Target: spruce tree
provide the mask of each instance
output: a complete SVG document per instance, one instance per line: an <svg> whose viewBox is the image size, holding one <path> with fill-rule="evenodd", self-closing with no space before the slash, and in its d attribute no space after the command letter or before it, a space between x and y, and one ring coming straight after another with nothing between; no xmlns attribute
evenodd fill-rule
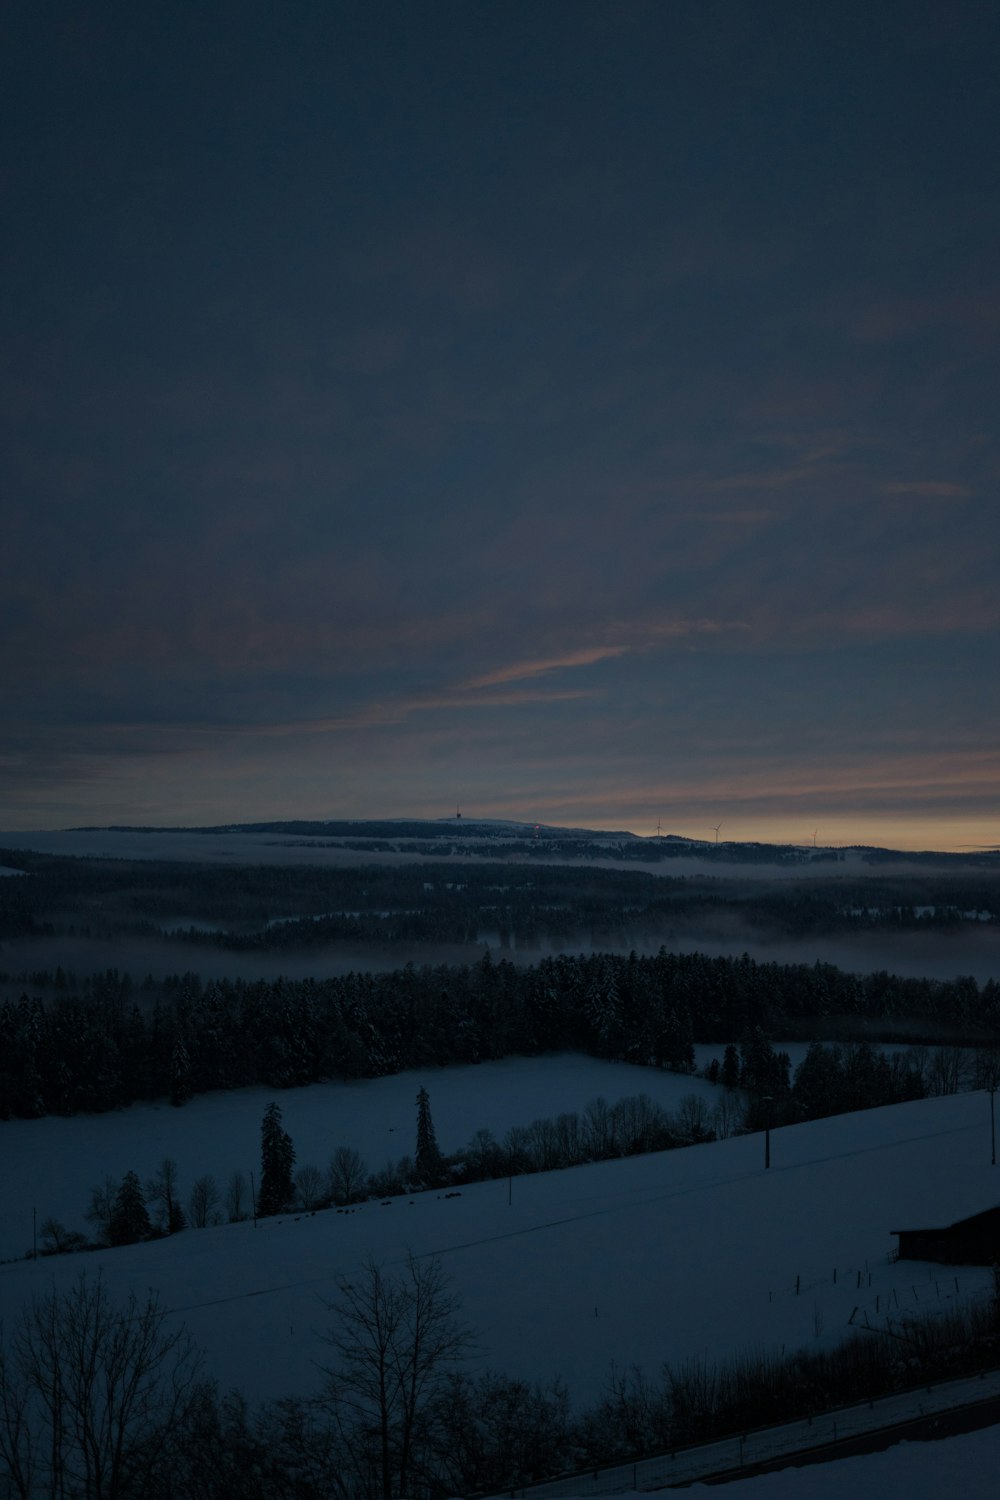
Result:
<svg viewBox="0 0 1000 1500"><path fill-rule="evenodd" d="M436 1136L430 1111L429 1096L425 1088L421 1087L416 1100L418 1109L417 1132L415 1163L418 1180L424 1185L430 1186L440 1182L443 1175L444 1161L436 1140Z"/></svg>
<svg viewBox="0 0 1000 1500"><path fill-rule="evenodd" d="M126 1174L118 1190L110 1217L109 1236L111 1244L117 1246L133 1243L151 1236L151 1226L140 1181L136 1173L131 1171Z"/></svg>
<svg viewBox="0 0 1000 1500"><path fill-rule="evenodd" d="M283 1129L281 1111L275 1102L266 1108L261 1127L262 1147L262 1171L258 1210L260 1216L274 1215L283 1211L294 1197L294 1187L292 1174L295 1158L294 1148L290 1135Z"/></svg>
<svg viewBox="0 0 1000 1500"><path fill-rule="evenodd" d="M192 1091L190 1075L191 1071L190 1056L182 1038L178 1038L174 1044L171 1056L170 1096L172 1105L179 1106L191 1097Z"/></svg>
<svg viewBox="0 0 1000 1500"><path fill-rule="evenodd" d="M740 1086L740 1061L737 1048L731 1043L726 1046L720 1077L723 1086L730 1090L734 1090Z"/></svg>

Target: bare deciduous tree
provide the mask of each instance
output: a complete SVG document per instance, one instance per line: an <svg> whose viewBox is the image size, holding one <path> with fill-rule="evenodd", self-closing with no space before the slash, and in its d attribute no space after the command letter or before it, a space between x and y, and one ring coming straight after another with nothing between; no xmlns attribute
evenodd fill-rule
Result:
<svg viewBox="0 0 1000 1500"><path fill-rule="evenodd" d="M327 1172L327 1183L330 1195L334 1202L341 1205L349 1203L360 1195L367 1176L367 1166L356 1149L340 1145L331 1156Z"/></svg>
<svg viewBox="0 0 1000 1500"><path fill-rule="evenodd" d="M609 1108L606 1101L601 1095L587 1103L583 1113L582 1130L586 1151L592 1159L602 1159L610 1154L613 1134Z"/></svg>
<svg viewBox="0 0 1000 1500"><path fill-rule="evenodd" d="M164 1158L155 1175L146 1183L146 1197L148 1202L154 1206L154 1212L158 1226L167 1234L172 1234L181 1230L186 1226L179 1196L179 1177L177 1163L173 1159Z"/></svg>
<svg viewBox="0 0 1000 1500"><path fill-rule="evenodd" d="M708 1105L705 1097L695 1094L687 1094L680 1102L677 1114L677 1126L682 1139L693 1144L712 1139L713 1132Z"/></svg>
<svg viewBox="0 0 1000 1500"><path fill-rule="evenodd" d="M734 1091L724 1090L720 1093L711 1116L712 1127L719 1139L726 1139L738 1133L742 1129L745 1112L744 1099Z"/></svg>
<svg viewBox="0 0 1000 1500"><path fill-rule="evenodd" d="M578 1162L582 1159L583 1153L581 1142L580 1121L577 1112L563 1112L558 1115L555 1122L561 1159L570 1164Z"/></svg>
<svg viewBox="0 0 1000 1500"><path fill-rule="evenodd" d="M247 1206L250 1200L249 1186L246 1177L242 1171L237 1170L232 1173L227 1185L224 1202L224 1206L230 1223L240 1222L248 1218L248 1210Z"/></svg>
<svg viewBox="0 0 1000 1500"><path fill-rule="evenodd" d="M86 1246L85 1237L78 1232L69 1230L59 1221L50 1216L42 1221L39 1229L42 1254L63 1254L82 1249Z"/></svg>
<svg viewBox="0 0 1000 1500"><path fill-rule="evenodd" d="M219 1222L219 1217L215 1211L220 1197L216 1179L211 1175L206 1175L197 1179L192 1189L189 1204L189 1213L192 1226L196 1228L204 1228Z"/></svg>
<svg viewBox="0 0 1000 1500"><path fill-rule="evenodd" d="M931 1055L927 1079L927 1091L932 1096L942 1096L957 1093L964 1082L965 1056L960 1048L943 1046L934 1049Z"/></svg>
<svg viewBox="0 0 1000 1500"><path fill-rule="evenodd" d="M994 1090L1000 1087L1000 1047L980 1047L975 1052L972 1071L972 1088Z"/></svg>
<svg viewBox="0 0 1000 1500"><path fill-rule="evenodd" d="M552 1170L564 1165L560 1148L560 1143L555 1121L550 1118L536 1119L527 1129L528 1141L528 1151L537 1170L544 1171Z"/></svg>
<svg viewBox="0 0 1000 1500"><path fill-rule="evenodd" d="M533 1170L533 1158L531 1152L531 1142L530 1131L525 1127L515 1125L510 1127L506 1133L502 1145L504 1160L504 1171L518 1173Z"/></svg>
<svg viewBox="0 0 1000 1500"><path fill-rule="evenodd" d="M327 1378L325 1397L341 1443L363 1492L387 1500L393 1496L409 1494L416 1473L429 1405L447 1377L471 1348L471 1334L458 1317L458 1304L438 1260L419 1261L411 1255L399 1276L392 1276L371 1259L353 1279L338 1278L341 1301L329 1305L335 1321L323 1338L334 1354L336 1362L323 1368Z"/></svg>
<svg viewBox="0 0 1000 1500"><path fill-rule="evenodd" d="M304 1164L295 1175L294 1183L298 1200L304 1210L310 1213L324 1202L323 1176L318 1167L313 1164Z"/></svg>
<svg viewBox="0 0 1000 1500"><path fill-rule="evenodd" d="M451 1374L435 1400L434 1420L440 1492L455 1495L499 1492L530 1485L535 1476L569 1466L575 1457L567 1391L556 1381L545 1387L490 1371L473 1378L464 1371Z"/></svg>
<svg viewBox="0 0 1000 1500"><path fill-rule="evenodd" d="M85 1217L94 1227L99 1240L105 1244L111 1244L111 1222L119 1185L112 1177L106 1176L103 1181L91 1190L90 1202Z"/></svg>
<svg viewBox="0 0 1000 1500"><path fill-rule="evenodd" d="M113 1304L100 1278L89 1280L83 1274L69 1291L36 1298L20 1317L9 1339L0 1339L0 1462L8 1493L26 1500L33 1495L72 1496L84 1500L113 1500L150 1491L170 1443L196 1396L199 1359L183 1328L170 1332L153 1293L142 1303L134 1295L121 1307Z"/></svg>
<svg viewBox="0 0 1000 1500"><path fill-rule="evenodd" d="M481 1128L473 1136L467 1149L467 1154L471 1173L475 1179L479 1180L505 1174L507 1168L506 1159L502 1148L489 1129Z"/></svg>

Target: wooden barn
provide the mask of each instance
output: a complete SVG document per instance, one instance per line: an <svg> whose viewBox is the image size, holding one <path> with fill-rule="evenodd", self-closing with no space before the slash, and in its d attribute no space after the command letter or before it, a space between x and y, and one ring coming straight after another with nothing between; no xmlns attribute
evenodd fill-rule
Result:
<svg viewBox="0 0 1000 1500"><path fill-rule="evenodd" d="M901 1229L890 1231L899 1237L898 1259L930 1261L949 1264L990 1265L1000 1262L1000 1205L959 1220L945 1227L914 1229Z"/></svg>

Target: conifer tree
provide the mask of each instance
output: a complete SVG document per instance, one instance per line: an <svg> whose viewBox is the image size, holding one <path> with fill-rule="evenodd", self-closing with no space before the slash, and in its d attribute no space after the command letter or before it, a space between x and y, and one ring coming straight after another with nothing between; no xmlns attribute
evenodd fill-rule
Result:
<svg viewBox="0 0 1000 1500"><path fill-rule="evenodd" d="M720 1077L723 1086L730 1090L734 1090L740 1086L740 1061L737 1048L731 1043L726 1046Z"/></svg>
<svg viewBox="0 0 1000 1500"><path fill-rule="evenodd" d="M151 1226L140 1181L136 1173L130 1170L125 1176L118 1190L110 1217L109 1236L111 1244L116 1246L134 1243L151 1235Z"/></svg>
<svg viewBox="0 0 1000 1500"><path fill-rule="evenodd" d="M444 1168L444 1161L436 1140L434 1127L430 1111L429 1096L425 1088L421 1087L417 1096L418 1117L415 1162L418 1179L422 1184L433 1185L441 1181Z"/></svg>
<svg viewBox="0 0 1000 1500"><path fill-rule="evenodd" d="M262 1168L261 1187L258 1204L258 1215L263 1216L273 1215L283 1211L294 1197L293 1169L295 1154L291 1136L283 1129L281 1111L277 1104L273 1103L266 1108L261 1127L262 1145Z"/></svg>
<svg viewBox="0 0 1000 1500"><path fill-rule="evenodd" d="M178 1038L174 1044L171 1056L170 1096L172 1105L179 1106L192 1096L192 1091L190 1075L191 1071L190 1056L182 1038Z"/></svg>

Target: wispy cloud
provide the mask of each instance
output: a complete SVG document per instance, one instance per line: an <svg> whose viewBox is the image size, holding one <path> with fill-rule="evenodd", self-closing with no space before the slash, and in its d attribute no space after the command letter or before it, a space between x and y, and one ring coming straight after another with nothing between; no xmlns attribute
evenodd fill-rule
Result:
<svg viewBox="0 0 1000 1500"><path fill-rule="evenodd" d="M886 483L881 488L881 493L892 496L911 496L917 498L929 498L958 499L970 497L975 492L968 486L947 481L923 480L903 480Z"/></svg>
<svg viewBox="0 0 1000 1500"><path fill-rule="evenodd" d="M879 345L912 338L929 330L950 330L964 335L976 345L988 346L995 337L995 331L1000 318L1000 290L994 284L962 293L949 292L935 296L885 296L858 308L844 306L836 310L836 316L860 342Z"/></svg>
<svg viewBox="0 0 1000 1500"><path fill-rule="evenodd" d="M363 704L342 714L282 719L266 722L199 720L104 722L91 733L105 750L111 744L121 754L147 753L147 741L155 742L155 754L179 754L195 748L200 742L233 739L281 739L396 726L418 714L469 709L485 710L592 699L600 695L593 689L536 690L528 688L498 693L471 693L458 690L437 694L414 694ZM0 757L0 769L6 761Z"/></svg>
<svg viewBox="0 0 1000 1500"><path fill-rule="evenodd" d="M709 525L753 526L766 523L774 519L777 513L773 510L761 508L741 508L739 509L684 511L673 513L672 519L680 521L693 522Z"/></svg>
<svg viewBox="0 0 1000 1500"><path fill-rule="evenodd" d="M803 637L822 634L891 639L992 631L1000 624L1000 603L986 597L935 601L930 599L924 607L918 602L878 602L804 620L800 628Z"/></svg>
<svg viewBox="0 0 1000 1500"><path fill-rule="evenodd" d="M758 472L752 471L734 474L704 483L703 488L709 491L724 492L746 490L772 490L785 488L812 477L814 470L809 464L796 467Z"/></svg>
<svg viewBox="0 0 1000 1500"><path fill-rule="evenodd" d="M368 704L344 715L290 721L264 725L242 725L234 727L230 732L257 737L280 737L334 733L338 731L377 728L401 724L416 714L471 709L493 709L536 704L548 704L597 697L594 691L583 689L545 691L520 690L513 692L483 695L460 692L407 696L381 703Z"/></svg>
<svg viewBox="0 0 1000 1500"><path fill-rule="evenodd" d="M472 690L497 686L510 682L533 678L561 670L590 666L600 661L621 656L633 648L627 645L607 645L581 648L555 656L517 662L466 680L460 687L464 690Z"/></svg>

